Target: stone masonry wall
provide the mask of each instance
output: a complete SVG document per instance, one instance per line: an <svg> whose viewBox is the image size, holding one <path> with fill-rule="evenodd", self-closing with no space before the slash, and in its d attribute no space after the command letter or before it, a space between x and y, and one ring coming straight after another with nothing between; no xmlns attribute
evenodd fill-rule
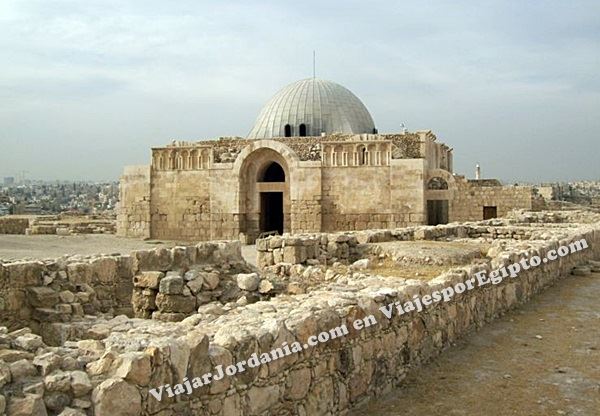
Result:
<svg viewBox="0 0 600 416"><path fill-rule="evenodd" d="M120 186L119 191L120 195L117 211L117 234L123 236L141 238L150 238L151 215L150 210L150 193L151 179L150 166L127 166L120 180Z"/></svg>
<svg viewBox="0 0 600 416"><path fill-rule="evenodd" d="M165 415L271 415L275 414L308 415L341 414L369 397L382 394L401 383L408 370L431 359L464 334L523 302L583 261L600 255L600 233L597 229L576 232L563 241L537 241L526 250L513 249L500 254L490 262L455 269L429 282L387 278L374 282L349 281L343 291L331 289L289 299L275 299L267 304L258 303L241 310L234 318L223 317L196 329L187 322L188 332L167 344L155 340L139 357L149 356L152 363L151 368L141 385L108 370L109 379L96 387L93 394L95 409L104 408L110 395L104 393L109 385L120 383L129 390L127 409L133 414L148 415L160 412ZM545 254L550 248L586 237L592 249L521 273L518 278L458 295L449 303L439 303L421 313L413 313L387 320L377 308L395 301L405 301L417 293L423 295L464 280L476 271L507 264L517 259L519 252ZM352 321L373 314L379 324L359 332L351 330L348 336L269 364L214 383L190 396L184 395L177 400L166 397L160 403L146 393L149 388L169 383L173 386L187 376L191 379L218 364L229 365L248 358L253 352L261 353L280 346L282 342L304 342L308 336L343 324L352 329Z"/></svg>
<svg viewBox="0 0 600 416"><path fill-rule="evenodd" d="M281 263L292 264L321 264L330 265L335 262L350 263L360 258L364 253L364 248L360 244L396 241L430 240L443 240L459 238L476 238L518 240L547 239L546 231L529 226L542 222L556 224L554 228L547 225L549 231L556 230L568 231L574 226L568 221L579 221L590 216L590 214L576 211L567 213L555 212L528 213L516 212L509 214L508 218L466 223L457 223L434 226L422 226L393 229L385 229L328 233L300 234L267 237L256 241L258 267L264 269Z"/></svg>
<svg viewBox="0 0 600 416"><path fill-rule="evenodd" d="M5 217L0 217L0 234L25 234L27 229L29 226L30 219L28 218L8 216L3 216Z"/></svg>
<svg viewBox="0 0 600 416"><path fill-rule="evenodd" d="M533 199L532 188L527 186L479 186L464 180L456 180L457 190L451 203L449 217L449 222L462 221L471 221L479 219L483 219L483 206L497 206L497 217L504 217L510 210L519 209L531 210Z"/></svg>
<svg viewBox="0 0 600 416"><path fill-rule="evenodd" d="M568 275L574 266L600 256L600 226L594 224L549 233L547 239L511 242L489 259L476 264L454 268L429 281L373 276L367 279L351 276L305 295L285 296L236 308L232 314L207 310L174 324L117 318L103 324L110 329L103 337L68 343L61 349L48 348L34 335L24 330L10 333L0 328L4 349L0 351L0 383L2 398L6 398L9 415L34 414L42 416L58 413L68 406L78 415L169 416L339 415L371 398L381 395L402 384L408 371L432 359L465 334L524 302L559 278ZM387 320L378 308L395 302L404 302L417 294L422 296L466 280L476 272L508 265L526 255L546 255L547 251L584 238L591 248L521 272L518 277L458 294L449 302L436 303L419 312L412 312ZM186 394L170 398L165 392L160 402L148 390L167 384L172 387L188 378L200 377L218 365L228 366L257 354L266 353L287 343L304 343L309 336L343 325L349 329L348 335L255 368L248 368L232 377L227 377ZM376 318L377 323L358 332L353 329L353 321L371 315Z"/></svg>
<svg viewBox="0 0 600 416"><path fill-rule="evenodd" d="M149 250L137 250L128 255L97 256L89 258L76 256L66 259L62 258L53 260L0 263L0 321L11 330L29 326L49 343L56 345L73 338L81 337L83 331L89 327L85 316L106 313L113 315L124 314L133 315L132 296L138 293L134 289L134 279L147 271L162 273L175 270L186 272L191 266L212 263L243 263L240 242L207 242L188 247L160 248Z"/></svg>

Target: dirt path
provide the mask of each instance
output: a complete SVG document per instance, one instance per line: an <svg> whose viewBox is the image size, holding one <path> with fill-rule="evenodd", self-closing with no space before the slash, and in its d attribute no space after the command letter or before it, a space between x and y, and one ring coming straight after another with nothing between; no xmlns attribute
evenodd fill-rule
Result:
<svg viewBox="0 0 600 416"><path fill-rule="evenodd" d="M528 304L508 314L465 339L428 365L408 376L404 387L355 411L350 415L415 416L455 415L486 416L521 415L526 416L570 415L575 416L600 416L600 273L588 277L569 277L543 292Z"/></svg>

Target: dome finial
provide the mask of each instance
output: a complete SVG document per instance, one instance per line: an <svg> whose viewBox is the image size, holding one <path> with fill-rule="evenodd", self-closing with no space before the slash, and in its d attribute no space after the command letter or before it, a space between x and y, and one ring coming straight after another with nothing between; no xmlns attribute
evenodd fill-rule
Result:
<svg viewBox="0 0 600 416"><path fill-rule="evenodd" d="M316 77L316 52L317 51L313 50L313 79L317 78Z"/></svg>

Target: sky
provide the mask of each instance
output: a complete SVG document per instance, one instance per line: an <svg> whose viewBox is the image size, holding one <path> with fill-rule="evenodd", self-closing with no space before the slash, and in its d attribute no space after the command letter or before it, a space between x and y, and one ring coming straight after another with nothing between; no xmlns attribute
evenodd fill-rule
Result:
<svg viewBox="0 0 600 416"><path fill-rule="evenodd" d="M481 164L483 177L514 181L600 180L600 1L388 1L276 1L40 0L0 0L0 176L24 176L31 179L94 180L117 180L125 165L149 164L151 146L162 146L174 139L194 140L247 135L261 108L276 91L294 81L312 76L312 52L316 50L316 76L337 82L354 92L366 104L380 132L399 132L403 122L410 131L427 129L454 149L454 172L473 178L476 163Z"/></svg>

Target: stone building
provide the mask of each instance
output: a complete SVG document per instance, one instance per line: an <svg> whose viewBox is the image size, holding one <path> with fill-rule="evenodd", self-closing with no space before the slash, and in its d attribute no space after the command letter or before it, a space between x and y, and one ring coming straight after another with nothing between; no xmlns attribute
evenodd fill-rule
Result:
<svg viewBox="0 0 600 416"><path fill-rule="evenodd" d="M404 132L389 134L379 133L366 107L351 91L333 82L311 78L293 83L280 91L264 106L247 138L232 137L203 141L174 141L168 146L153 148L151 165L126 167L120 181L120 205L118 211L118 234L132 237L193 240L234 239L250 242L263 232L291 233L389 228L491 218L502 215L514 208L531 209L532 190L528 187L503 186L496 180L469 180L453 174L452 149L439 141L431 131Z"/></svg>

